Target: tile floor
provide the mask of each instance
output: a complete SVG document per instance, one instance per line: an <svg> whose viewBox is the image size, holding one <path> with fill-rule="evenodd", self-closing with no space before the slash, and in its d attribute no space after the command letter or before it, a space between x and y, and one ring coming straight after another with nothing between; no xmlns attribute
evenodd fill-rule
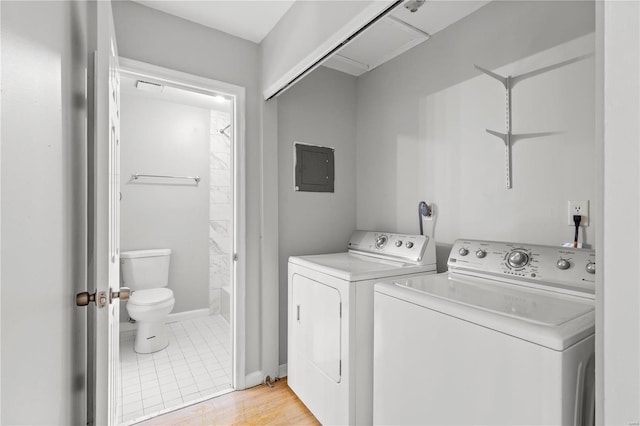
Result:
<svg viewBox="0 0 640 426"><path fill-rule="evenodd" d="M122 400L120 401L122 409L121 423L130 423L171 408L177 408L191 402L231 389L231 373L230 326L219 314L190 320L169 323L169 346L164 350L151 354L138 354L133 351L134 331L121 332L120 349Z"/></svg>

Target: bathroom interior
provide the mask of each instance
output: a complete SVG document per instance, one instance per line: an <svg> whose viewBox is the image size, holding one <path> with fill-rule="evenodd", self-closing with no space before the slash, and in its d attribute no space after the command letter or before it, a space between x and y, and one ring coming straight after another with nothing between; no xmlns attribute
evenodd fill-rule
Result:
<svg viewBox="0 0 640 426"><path fill-rule="evenodd" d="M233 97L213 93L199 93L135 74L122 73L121 82L121 266L122 285L132 287L132 297L120 310L120 325L121 423L163 412L200 399L232 390L232 334L231 315L232 273L230 266L233 231ZM144 334L140 327L141 322L132 309L141 292L160 291L155 287L168 287L173 294L173 303L158 321L163 329ZM150 277L152 271L159 272L158 283L146 283L143 291L139 276ZM149 270L136 274L142 262L148 262ZM160 332L166 331L166 341L160 342ZM141 301L142 309L148 304Z"/></svg>

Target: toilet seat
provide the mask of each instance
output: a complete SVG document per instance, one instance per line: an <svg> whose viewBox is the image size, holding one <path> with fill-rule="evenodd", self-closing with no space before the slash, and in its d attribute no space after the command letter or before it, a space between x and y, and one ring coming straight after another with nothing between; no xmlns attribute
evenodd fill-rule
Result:
<svg viewBox="0 0 640 426"><path fill-rule="evenodd" d="M157 288L151 289L139 290L132 292L127 303L139 306L148 306L160 304L169 300L173 299L173 294L172 290L165 288Z"/></svg>

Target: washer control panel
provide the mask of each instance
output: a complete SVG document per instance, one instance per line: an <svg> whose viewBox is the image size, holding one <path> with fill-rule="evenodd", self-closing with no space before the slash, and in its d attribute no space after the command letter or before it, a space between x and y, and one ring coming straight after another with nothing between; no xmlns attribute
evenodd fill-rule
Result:
<svg viewBox="0 0 640 426"><path fill-rule="evenodd" d="M469 273L475 275L487 275L493 278L497 276L544 285L553 285L560 288L591 294L595 294L595 283L596 263L595 250L503 242L471 240L457 240L452 248L448 261L449 272Z"/></svg>
<svg viewBox="0 0 640 426"><path fill-rule="evenodd" d="M429 237L422 235L401 234L384 232L368 231L362 231L358 230L353 233L349 241L348 248L350 252L382 258L387 258L391 260L401 260L413 262L420 264L435 264L435 244Z"/></svg>

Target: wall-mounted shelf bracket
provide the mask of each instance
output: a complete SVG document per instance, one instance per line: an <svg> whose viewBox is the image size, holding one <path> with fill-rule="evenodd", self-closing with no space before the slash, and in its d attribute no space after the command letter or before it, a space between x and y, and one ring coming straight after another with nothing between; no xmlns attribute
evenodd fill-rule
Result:
<svg viewBox="0 0 640 426"><path fill-rule="evenodd" d="M511 180L511 136L512 136L511 129L511 99L512 77L510 76L505 77L474 64L474 67L489 76L499 81L504 85L506 93L505 105L506 113L506 118L505 122L506 132L504 133L486 129L487 133L493 135L502 139L505 145L505 158L506 180L506 188L509 189L512 187Z"/></svg>
<svg viewBox="0 0 640 426"><path fill-rule="evenodd" d="M509 90L510 89L509 85L509 81L511 77L504 77L491 71L477 65L474 65L475 68L495 79L501 82L505 87L505 89Z"/></svg>

